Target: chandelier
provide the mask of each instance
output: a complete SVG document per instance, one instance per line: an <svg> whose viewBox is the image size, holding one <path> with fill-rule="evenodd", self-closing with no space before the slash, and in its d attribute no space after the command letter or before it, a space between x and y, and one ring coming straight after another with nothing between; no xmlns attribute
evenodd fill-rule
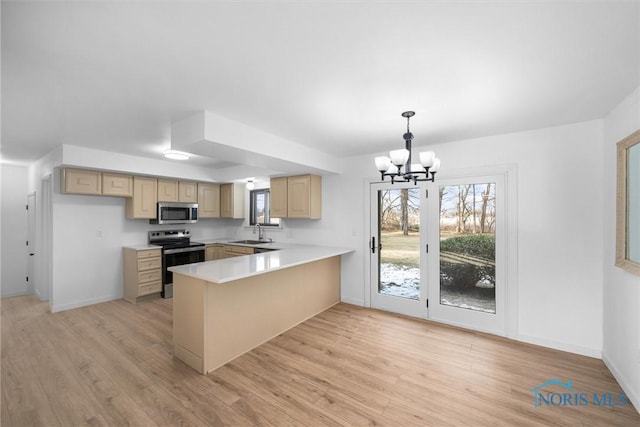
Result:
<svg viewBox="0 0 640 427"><path fill-rule="evenodd" d="M410 132L409 125L410 118L414 116L416 112L410 111L402 112L402 117L407 118L407 130L403 137L405 141L405 149L393 150L389 152L389 157L385 156L376 157L375 160L376 167L381 174L381 178L384 182L385 177L390 177L392 185L396 181L405 182L409 182L413 181L415 185L419 181L434 181L436 172L440 169L440 159L435 157L434 151L419 152L420 163L411 164L412 158L411 146L414 135Z"/></svg>

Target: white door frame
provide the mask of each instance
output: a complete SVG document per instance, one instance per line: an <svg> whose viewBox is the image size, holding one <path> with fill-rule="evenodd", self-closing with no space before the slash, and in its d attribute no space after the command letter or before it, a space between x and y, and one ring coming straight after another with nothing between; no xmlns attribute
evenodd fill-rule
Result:
<svg viewBox="0 0 640 427"><path fill-rule="evenodd" d="M459 178L473 176L503 174L505 178L504 182L506 199L506 227L507 233L505 245L506 259L506 299L507 305L506 334L508 338L517 339L518 333L518 247L517 243L518 221L518 180L516 163L482 167L455 169L446 169L436 175L436 185L439 178ZM370 238L371 221L370 216L371 197L370 190L371 184L381 180L373 178L365 178L363 183L364 201L363 217L364 231L363 246L366 254L364 264L364 307L371 307L371 275Z"/></svg>
<svg viewBox="0 0 640 427"><path fill-rule="evenodd" d="M54 191L53 174L48 174L41 179L41 188L40 205L37 211L36 227L39 238L37 239L36 252L38 256L36 264L36 270L35 293L40 300L44 301L48 300L50 309L52 301L53 267L53 242L53 193Z"/></svg>
<svg viewBox="0 0 640 427"><path fill-rule="evenodd" d="M37 263L35 258L37 249L37 232L36 228L37 224L37 208L36 193L32 192L27 195L27 245L25 254L27 263L27 275L28 280L27 285L27 292L33 295L35 287L36 275L35 271Z"/></svg>
<svg viewBox="0 0 640 427"><path fill-rule="evenodd" d="M440 179L438 186L452 186L489 183L495 183L496 205L495 242L495 272L496 276L495 291L495 300L496 308L495 313L489 313L447 305L440 303L440 258L439 243L434 244L435 248L429 254L429 263L432 267L429 271L429 293L432 297L430 303L430 318L436 321L453 325L504 336L506 335L507 320L506 303L507 290L506 283L506 199L504 183L504 176L500 174L491 174L491 175L449 178ZM429 239L434 242L440 242L440 215L429 218ZM429 199L429 211L434 212L440 212L439 197L434 197Z"/></svg>
<svg viewBox="0 0 640 427"><path fill-rule="evenodd" d="M427 280L427 260L425 248L427 243L428 235L422 227L426 226L427 204L424 194L427 189L427 183L421 183L417 186L412 183L396 183L392 185L390 181L385 182L372 182L369 186L369 201L370 223L369 234L370 238L369 251L369 265L373 268L369 269L369 294L371 306L377 308L415 317L428 318L426 302L428 297ZM375 266L379 257L381 238L378 230L374 230L374 226L378 223L378 212L377 199L379 191L385 189L399 189L419 189L420 197L420 241L418 250L420 251L420 279L419 300L381 294L377 290L379 281L378 270ZM374 235L377 240L374 254L371 249L371 241Z"/></svg>

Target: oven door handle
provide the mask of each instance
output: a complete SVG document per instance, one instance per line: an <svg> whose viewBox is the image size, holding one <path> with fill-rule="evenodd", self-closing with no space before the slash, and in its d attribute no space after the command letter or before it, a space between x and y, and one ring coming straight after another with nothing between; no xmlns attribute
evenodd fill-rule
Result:
<svg viewBox="0 0 640 427"><path fill-rule="evenodd" d="M163 253L167 255L173 254L190 252L203 251L205 250L204 246L200 247L196 247L180 248L164 250Z"/></svg>

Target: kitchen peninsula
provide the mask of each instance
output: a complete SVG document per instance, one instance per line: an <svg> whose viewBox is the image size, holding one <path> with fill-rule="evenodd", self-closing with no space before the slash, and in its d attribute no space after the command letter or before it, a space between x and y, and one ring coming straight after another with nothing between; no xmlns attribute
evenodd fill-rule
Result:
<svg viewBox="0 0 640 427"><path fill-rule="evenodd" d="M173 318L174 355L202 374L206 374L296 325L340 302L340 275L341 255L351 253L352 249L294 244L266 244L259 247L271 250L257 254L171 267L174 279Z"/></svg>

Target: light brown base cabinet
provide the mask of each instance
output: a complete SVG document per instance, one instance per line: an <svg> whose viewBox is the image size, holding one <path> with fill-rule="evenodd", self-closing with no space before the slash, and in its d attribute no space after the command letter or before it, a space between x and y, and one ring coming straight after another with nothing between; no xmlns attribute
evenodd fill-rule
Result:
<svg viewBox="0 0 640 427"><path fill-rule="evenodd" d="M174 272L173 327L174 356L201 373L206 374L300 323L338 303L340 299L340 257L336 256L221 284L213 283Z"/></svg>
<svg viewBox="0 0 640 427"><path fill-rule="evenodd" d="M251 247L240 246L230 245L225 245L224 248L225 253L225 257L228 258L238 256L251 255L255 253L255 249Z"/></svg>
<svg viewBox="0 0 640 427"><path fill-rule="evenodd" d="M205 246L205 261L209 261L229 258L238 256L251 255L255 253L255 248L245 246L241 246L224 244L209 244Z"/></svg>
<svg viewBox="0 0 640 427"><path fill-rule="evenodd" d="M221 244L209 244L205 246L205 261L209 261L222 259L226 258L225 249L225 245Z"/></svg>
<svg viewBox="0 0 640 427"><path fill-rule="evenodd" d="M161 249L138 250L131 248L123 248L124 264L124 299L135 304L138 298L156 293L160 293L162 289L162 270Z"/></svg>

